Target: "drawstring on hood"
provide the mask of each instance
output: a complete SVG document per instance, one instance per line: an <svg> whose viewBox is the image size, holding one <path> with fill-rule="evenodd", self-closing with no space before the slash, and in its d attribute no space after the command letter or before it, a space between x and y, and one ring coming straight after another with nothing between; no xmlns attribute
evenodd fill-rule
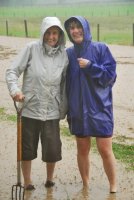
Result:
<svg viewBox="0 0 134 200"><path fill-rule="evenodd" d="M45 43L43 45L45 49L45 51L49 56L50 54L50 56L55 54L60 47L59 46L55 47L52 47Z"/></svg>

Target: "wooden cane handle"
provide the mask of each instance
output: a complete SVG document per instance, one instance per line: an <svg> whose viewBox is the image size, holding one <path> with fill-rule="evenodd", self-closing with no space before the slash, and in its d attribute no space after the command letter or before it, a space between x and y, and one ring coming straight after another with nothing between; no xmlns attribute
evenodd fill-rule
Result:
<svg viewBox="0 0 134 200"><path fill-rule="evenodd" d="M22 159L22 127L21 116L17 116L17 161L21 161Z"/></svg>

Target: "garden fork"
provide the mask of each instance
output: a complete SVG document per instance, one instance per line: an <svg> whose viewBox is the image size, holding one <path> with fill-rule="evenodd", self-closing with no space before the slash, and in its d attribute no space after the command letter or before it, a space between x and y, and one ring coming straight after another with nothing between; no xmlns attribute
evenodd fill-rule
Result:
<svg viewBox="0 0 134 200"><path fill-rule="evenodd" d="M13 185L12 188L12 200L24 200L25 189L23 185L22 187L21 180L21 169L22 153L22 127L21 118L22 108L18 108L16 103L14 100L14 105L17 112L17 184Z"/></svg>

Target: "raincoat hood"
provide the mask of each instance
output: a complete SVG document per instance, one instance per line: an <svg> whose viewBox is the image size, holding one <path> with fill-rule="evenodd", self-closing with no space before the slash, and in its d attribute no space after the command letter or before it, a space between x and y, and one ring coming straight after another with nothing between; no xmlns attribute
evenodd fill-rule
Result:
<svg viewBox="0 0 134 200"><path fill-rule="evenodd" d="M71 37L69 33L69 31L68 27L70 22L74 20L77 20L82 26L84 34L84 41L82 43L86 42L90 42L92 39L91 32L90 31L90 27L88 22L84 17L78 16L73 16L71 17L65 21L64 26L69 38L72 43L74 43L74 42Z"/></svg>
<svg viewBox="0 0 134 200"><path fill-rule="evenodd" d="M113 133L114 122L113 119L113 111L112 88L115 82L116 78L116 63L109 49L106 44L100 42L96 42L92 41L89 24L87 20L82 17L78 16L74 16L65 21L65 28L68 34L70 40L73 44L71 47L67 48L67 52L69 60L69 63L67 71L66 88L68 100L68 109L67 118L69 126L70 132L75 135L80 136L107 137L111 137ZM80 44L74 43L71 38L69 32L69 22L78 20L82 25L84 36L83 40ZM77 58L81 58L85 59L89 61L85 67L80 67L79 63Z"/></svg>
<svg viewBox="0 0 134 200"><path fill-rule="evenodd" d="M56 17L47 17L45 18L44 18L42 22L41 29L40 42L42 46L43 44L43 39L44 35L47 30L48 29L53 26L56 26L60 28L61 32L58 44L59 44L60 47L64 47L65 45L65 41L66 43L65 38L64 31L61 24L60 20Z"/></svg>

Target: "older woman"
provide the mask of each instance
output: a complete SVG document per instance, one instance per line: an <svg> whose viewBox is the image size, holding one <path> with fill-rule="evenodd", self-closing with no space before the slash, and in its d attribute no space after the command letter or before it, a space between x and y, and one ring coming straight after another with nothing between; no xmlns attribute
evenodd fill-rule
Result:
<svg viewBox="0 0 134 200"><path fill-rule="evenodd" d="M66 69L68 64L68 60L67 55L65 49L65 38L62 26L58 18L54 17L47 17L43 19L41 30L41 36L39 41L32 42L27 45L19 55L15 61L11 66L6 72L6 79L10 94L14 101L24 102L26 106L23 108L22 115L22 170L24 178L24 185L26 190L31 190L35 189L31 179L31 161L37 157L37 150L39 138L40 135L42 147L42 159L46 164L47 172L47 176L45 184L46 187L50 187L54 186L53 176L55 165L57 161L61 160L61 143L59 131L59 120L65 117L66 112L65 95L65 81ZM23 80L22 91L18 86L18 79L23 72Z"/></svg>

